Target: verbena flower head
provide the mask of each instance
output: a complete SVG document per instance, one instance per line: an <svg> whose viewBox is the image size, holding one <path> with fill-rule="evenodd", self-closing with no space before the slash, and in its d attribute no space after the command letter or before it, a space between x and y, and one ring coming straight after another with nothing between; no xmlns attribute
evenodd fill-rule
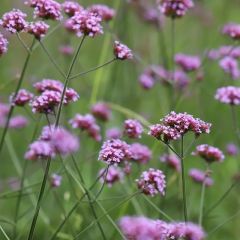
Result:
<svg viewBox="0 0 240 240"><path fill-rule="evenodd" d="M61 92L63 88L63 86L62 82L56 80L50 79L43 79L42 81L38 82L33 85L36 90L40 93L41 93L47 90L51 90Z"/></svg>
<svg viewBox="0 0 240 240"><path fill-rule="evenodd" d="M78 2L72 1L64 1L66 2L62 3L62 7L64 12L69 16L71 17L75 15L75 13L79 12L83 10L83 8Z"/></svg>
<svg viewBox="0 0 240 240"><path fill-rule="evenodd" d="M25 154L25 159L30 160L46 159L55 157L55 152L52 146L49 142L38 140L30 144L30 145L27 152Z"/></svg>
<svg viewBox="0 0 240 240"><path fill-rule="evenodd" d="M59 48L59 52L64 55L69 56L71 56L74 52L74 48L70 45L61 45Z"/></svg>
<svg viewBox="0 0 240 240"><path fill-rule="evenodd" d="M18 9L13 9L12 11L8 12L3 15L1 20L0 21L0 25L8 31L8 32L13 33L20 32L26 29L27 25L26 19L27 15Z"/></svg>
<svg viewBox="0 0 240 240"><path fill-rule="evenodd" d="M221 150L217 148L206 144L202 144L197 146L195 151L192 153L193 155L202 157L205 160L210 163L215 162L221 162L223 161L225 157Z"/></svg>
<svg viewBox="0 0 240 240"><path fill-rule="evenodd" d="M151 168L147 171L144 171L141 175L139 179L136 180L137 182L138 187L143 193L147 195L154 196L158 194L163 195L165 195L165 191L166 185L165 176L161 170Z"/></svg>
<svg viewBox="0 0 240 240"><path fill-rule="evenodd" d="M48 30L49 27L50 26L42 21L38 21L36 22L30 23L27 28L28 33L29 33L35 36L35 38L39 40L45 36Z"/></svg>
<svg viewBox="0 0 240 240"><path fill-rule="evenodd" d="M101 176L100 180L103 184L104 180L106 184L110 187L112 187L113 184L123 180L124 174L122 170L118 167L114 165L110 166L109 167L107 173L105 168L100 170L98 175Z"/></svg>
<svg viewBox="0 0 240 240"><path fill-rule="evenodd" d="M240 24L233 23L229 23L225 25L222 30L222 33L226 35L235 40L240 40Z"/></svg>
<svg viewBox="0 0 240 240"><path fill-rule="evenodd" d="M111 115L111 110L108 104L103 102L99 102L95 104L91 107L91 112L94 116L100 120L104 121L108 121L110 119Z"/></svg>
<svg viewBox="0 0 240 240"><path fill-rule="evenodd" d="M133 119L127 119L129 120L125 120L124 125L124 134L128 136L130 138L141 138L141 136L143 132L143 127L141 123L137 120Z"/></svg>
<svg viewBox="0 0 240 240"><path fill-rule="evenodd" d="M10 120L9 125L10 128L19 129L23 128L27 126L29 122L28 119L23 116L19 115L14 117L13 116Z"/></svg>
<svg viewBox="0 0 240 240"><path fill-rule="evenodd" d="M240 88L238 87L232 86L228 86L226 87L222 87L218 89L217 90L215 95L215 99L223 103L231 105L239 105L240 103Z"/></svg>
<svg viewBox="0 0 240 240"><path fill-rule="evenodd" d="M65 24L65 28L71 32L75 33L78 37L85 35L85 36L94 37L100 34L103 34L103 29L101 24L102 20L102 18L94 13L91 12L86 10L81 10L83 11L78 12L73 16L67 20L66 20Z"/></svg>
<svg viewBox="0 0 240 240"><path fill-rule="evenodd" d="M180 159L174 154L164 154L160 157L160 161L167 164L169 167L175 169L178 173L181 169L181 166Z"/></svg>
<svg viewBox="0 0 240 240"><path fill-rule="evenodd" d="M189 175L192 179L194 181L198 183L204 184L203 183L208 187L213 185L213 181L212 178L209 177L207 173L202 171L198 169L190 169L189 174Z"/></svg>
<svg viewBox="0 0 240 240"><path fill-rule="evenodd" d="M37 17L45 19L58 20L59 20L62 18L61 11L61 4L53 0L28 0L24 3L34 8L34 15L35 19Z"/></svg>
<svg viewBox="0 0 240 240"><path fill-rule="evenodd" d="M1 56L7 52L8 48L8 41L0 32L0 56Z"/></svg>
<svg viewBox="0 0 240 240"><path fill-rule="evenodd" d="M120 163L124 160L128 159L129 157L129 145L125 142L119 139L111 139L113 140L108 140L102 144L101 150L99 154L99 160L100 160L107 163L107 164L111 164Z"/></svg>
<svg viewBox="0 0 240 240"><path fill-rule="evenodd" d="M173 72L168 72L168 77L172 83L175 88L179 90L182 90L188 86L190 81L188 75L184 72L181 70L176 70Z"/></svg>
<svg viewBox="0 0 240 240"><path fill-rule="evenodd" d="M24 106L28 103L33 99L34 95L28 91L24 89L20 89L15 97L14 98L15 93L13 93L10 97L10 103L17 106Z"/></svg>
<svg viewBox="0 0 240 240"><path fill-rule="evenodd" d="M236 156L238 154L239 150L236 144L232 143L228 143L230 144L227 144L226 149L227 154L231 156Z"/></svg>
<svg viewBox="0 0 240 240"><path fill-rule="evenodd" d="M204 240L206 237L206 235L204 231L201 226L194 224L190 222L184 223L181 222L177 223L173 223L169 224L169 231L168 235L169 239L178 239L195 240Z"/></svg>
<svg viewBox="0 0 240 240"><path fill-rule="evenodd" d="M98 15L105 21L109 21L113 19L113 18L116 14L115 10L111 8L106 5L100 4L93 4L95 5L91 5L88 9L88 11L92 12Z"/></svg>
<svg viewBox="0 0 240 240"><path fill-rule="evenodd" d="M162 13L167 16L174 18L179 18L185 15L188 10L194 6L194 4L192 0L158 0L159 6Z"/></svg>
<svg viewBox="0 0 240 240"><path fill-rule="evenodd" d="M184 71L188 72L197 70L200 66L201 65L201 61L199 57L197 56L193 56L179 53L175 55L175 63L179 65Z"/></svg>
<svg viewBox="0 0 240 240"><path fill-rule="evenodd" d="M109 128L111 129L107 129L106 134L106 138L109 139L118 139L122 137L122 131L118 128Z"/></svg>
<svg viewBox="0 0 240 240"><path fill-rule="evenodd" d="M94 117L90 114L83 115L77 114L76 114L74 118L69 121L69 122L73 128L78 128L87 132L89 136L96 140L96 141L100 141L101 139L100 131L100 127L98 126Z"/></svg>
<svg viewBox="0 0 240 240"><path fill-rule="evenodd" d="M57 188L55 187L60 187L62 179L62 176L59 175L54 173L54 174L51 175L50 179L50 183L52 187Z"/></svg>
<svg viewBox="0 0 240 240"><path fill-rule="evenodd" d="M219 64L220 66L224 71L225 72L229 74L230 74L231 78L234 79L238 79L236 78L240 77L240 72L238 67L238 63L236 59L227 56L220 60Z"/></svg>
<svg viewBox="0 0 240 240"><path fill-rule="evenodd" d="M114 54L117 59L124 60L128 60L133 58L133 56L132 52L127 46L123 44L118 41L115 41L114 44Z"/></svg>
<svg viewBox="0 0 240 240"><path fill-rule="evenodd" d="M138 163L145 164L149 162L152 157L152 153L150 149L145 145L143 145L139 143L134 143L132 144L131 144L129 149L130 153L131 159L137 162Z"/></svg>

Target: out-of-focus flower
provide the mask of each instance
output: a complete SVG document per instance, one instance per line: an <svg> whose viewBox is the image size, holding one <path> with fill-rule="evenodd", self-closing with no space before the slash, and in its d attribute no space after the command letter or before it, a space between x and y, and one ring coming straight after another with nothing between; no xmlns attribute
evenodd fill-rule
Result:
<svg viewBox="0 0 240 240"><path fill-rule="evenodd" d="M208 163L217 162L222 162L224 159L225 158L223 153L222 152L222 151L217 148L206 144L202 144L197 146L195 151L192 154L196 156L199 156L206 160Z"/></svg>
<svg viewBox="0 0 240 240"><path fill-rule="evenodd" d="M233 23L229 23L225 25L222 30L222 33L229 36L230 37L235 40L239 40L240 38L240 24Z"/></svg>
<svg viewBox="0 0 240 240"><path fill-rule="evenodd" d="M151 168L147 171L144 171L141 175L139 179L136 180L137 182L138 187L143 193L147 195L154 196L158 194L165 195L165 191L166 185L165 176L161 170Z"/></svg>
<svg viewBox="0 0 240 240"><path fill-rule="evenodd" d="M201 63L201 61L199 57L197 56L193 56L179 53L175 55L175 60L176 64L177 64L186 72L194 71L198 69L200 67Z"/></svg>
<svg viewBox="0 0 240 240"><path fill-rule="evenodd" d="M203 183L208 187L213 185L213 181L212 178L209 177L207 173L202 171L198 169L190 169L189 174L189 175L192 179L194 181L198 183L204 184Z"/></svg>
<svg viewBox="0 0 240 240"><path fill-rule="evenodd" d="M19 116L12 117L10 120L9 125L10 128L20 129L25 127L27 126L29 122L28 123L28 119L23 116L19 115Z"/></svg>
<svg viewBox="0 0 240 240"><path fill-rule="evenodd" d="M238 79L236 78L240 77L240 72L238 67L238 63L237 60L231 57L224 57L224 58L220 60L219 64L220 66L224 71L225 72L229 74L230 74L231 78L234 79Z"/></svg>
<svg viewBox="0 0 240 240"><path fill-rule="evenodd" d="M48 30L49 26L49 25L42 21L38 21L36 22L30 23L27 28L28 33L29 33L35 36L35 38L39 40L45 36Z"/></svg>
<svg viewBox="0 0 240 240"><path fill-rule="evenodd" d="M50 79L44 79L41 81L37 82L33 85L36 90L40 93L41 93L47 90L51 90L61 92L63 88L63 86L62 82L56 80Z"/></svg>
<svg viewBox="0 0 240 240"><path fill-rule="evenodd" d="M124 160L125 160L129 158L129 145L125 142L119 139L111 139L113 140L108 140L102 144L101 150L99 154L99 160L100 160L107 163L107 164L111 164L120 163Z"/></svg>
<svg viewBox="0 0 240 240"><path fill-rule="evenodd" d="M4 28L11 33L21 32L22 31L26 29L27 25L26 19L27 15L18 9L13 9L12 11L8 12L3 15L1 20L0 21L0 25Z"/></svg>
<svg viewBox="0 0 240 240"><path fill-rule="evenodd" d="M109 128L111 129L107 129L106 134L106 138L109 139L117 139L121 138L122 134L121 130L117 128Z"/></svg>
<svg viewBox="0 0 240 240"><path fill-rule="evenodd" d="M192 0L159 0L156 2L158 2L161 12L167 16L174 18L178 18L184 16L188 10L194 6L194 4Z"/></svg>
<svg viewBox="0 0 240 240"><path fill-rule="evenodd" d="M78 2L72 1L64 1L66 2L62 3L62 7L64 12L69 16L71 17L73 16L78 12L79 12L83 10L83 8Z"/></svg>
<svg viewBox="0 0 240 240"><path fill-rule="evenodd" d="M103 184L104 181L110 188L114 183L121 181L123 179L124 175L123 171L118 167L114 165L110 166L109 167L107 173L105 168L100 170L98 175L101 176L100 180Z"/></svg>
<svg viewBox="0 0 240 240"><path fill-rule="evenodd" d="M24 89L20 89L14 98L15 93L13 93L10 97L10 103L17 106L24 106L28 103L33 99L34 95L28 91Z"/></svg>
<svg viewBox="0 0 240 240"><path fill-rule="evenodd" d="M166 163L169 167L175 169L178 173L181 169L181 166L180 159L174 154L164 154L160 157L160 161Z"/></svg>
<svg viewBox="0 0 240 240"><path fill-rule="evenodd" d="M132 51L125 45L119 42L120 41L115 41L114 44L114 54L117 59L123 60L132 59L133 57Z"/></svg>
<svg viewBox="0 0 240 240"><path fill-rule="evenodd" d="M152 153L150 149L145 145L143 145L139 143L134 143L132 144L131 144L129 149L130 153L131 159L137 162L138 163L145 164L149 162L152 157Z"/></svg>
<svg viewBox="0 0 240 240"><path fill-rule="evenodd" d="M240 89L239 87L231 86L226 86L228 87L224 87L217 89L215 96L215 99L223 103L231 105L239 105L240 103Z"/></svg>
<svg viewBox="0 0 240 240"><path fill-rule="evenodd" d="M128 136L130 138L141 138L141 134L143 133L143 127L141 123L137 120L133 119L129 119L124 122L124 134Z"/></svg>
<svg viewBox="0 0 240 240"><path fill-rule="evenodd" d="M101 26L102 19L101 17L91 12L86 10L81 10L83 11L78 12L73 16L65 21L65 28L71 32L75 33L78 37L85 35L85 36L94 37L100 34L103 34L102 25Z"/></svg>
<svg viewBox="0 0 240 240"><path fill-rule="evenodd" d="M61 12L61 4L53 0L26 0L25 3L26 4L33 8L34 8L34 16L35 18L38 17L45 19L57 20L61 20L62 17Z"/></svg>
<svg viewBox="0 0 240 240"><path fill-rule="evenodd" d="M180 90L184 89L185 88L189 85L189 78L186 73L181 70L176 70L173 72L169 72L168 74L169 78L171 81L174 87Z"/></svg>
<svg viewBox="0 0 240 240"><path fill-rule="evenodd" d="M226 150L227 154L231 156L236 156L238 154L239 150L237 146L238 145L236 145L233 143L229 143L228 145L227 143Z"/></svg>
<svg viewBox="0 0 240 240"><path fill-rule="evenodd" d="M8 41L0 32L0 56L1 56L7 52L8 48Z"/></svg>
<svg viewBox="0 0 240 240"><path fill-rule="evenodd" d="M100 4L94 4L96 5L91 5L88 9L88 11L94 13L98 15L105 21L109 21L113 19L113 18L116 14L115 10L111 8L106 5Z"/></svg>
<svg viewBox="0 0 240 240"><path fill-rule="evenodd" d="M70 56L74 53L74 48L72 46L68 45L61 45L59 48L59 52L63 54L63 55Z"/></svg>
<svg viewBox="0 0 240 240"><path fill-rule="evenodd" d="M57 174L52 174L50 178L50 182L51 186L55 188L60 186L61 184L62 178L63 177Z"/></svg>
<svg viewBox="0 0 240 240"><path fill-rule="evenodd" d="M110 119L111 115L111 110L107 103L101 102L99 102L95 104L91 107L91 113L97 118L103 121L108 121Z"/></svg>

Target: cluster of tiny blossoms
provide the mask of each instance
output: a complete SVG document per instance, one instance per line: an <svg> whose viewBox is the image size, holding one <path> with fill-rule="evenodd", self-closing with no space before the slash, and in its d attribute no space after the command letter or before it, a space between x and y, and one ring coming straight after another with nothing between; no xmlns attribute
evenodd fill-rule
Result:
<svg viewBox="0 0 240 240"><path fill-rule="evenodd" d="M143 127L139 121L134 119L127 119L129 120L125 120L124 125L124 134L128 136L130 138L141 138L141 134L143 133Z"/></svg>
<svg viewBox="0 0 240 240"><path fill-rule="evenodd" d="M175 63L179 65L183 70L187 72L194 71L198 69L199 69L200 65L201 65L201 61L199 57L197 56L193 56L179 53L175 55Z"/></svg>
<svg viewBox="0 0 240 240"><path fill-rule="evenodd" d="M114 44L114 54L117 59L121 60L132 59L133 57L132 51L125 45L119 42L120 41L115 41Z"/></svg>
<svg viewBox="0 0 240 240"><path fill-rule="evenodd" d="M108 121L110 119L111 115L111 110L107 103L101 102L99 102L95 104L91 107L91 113L98 119L104 121Z"/></svg>
<svg viewBox="0 0 240 240"><path fill-rule="evenodd" d="M222 33L226 35L235 40L240 40L240 24L233 23L229 23L225 25L222 30Z"/></svg>
<svg viewBox="0 0 240 240"><path fill-rule="evenodd" d="M148 163L152 157L152 153L150 149L145 145L138 143L134 143L129 146L130 155L131 159L135 162L139 163L144 164Z"/></svg>
<svg viewBox="0 0 240 240"><path fill-rule="evenodd" d="M240 103L240 88L238 87L232 86L228 86L226 87L222 87L218 89L217 90L215 95L215 99L223 103L231 105L239 105Z"/></svg>
<svg viewBox="0 0 240 240"><path fill-rule="evenodd" d="M138 217L123 216L119 221L119 225L121 230L127 239L146 239L165 240L174 239L199 240L203 240L207 237L205 233L201 226L195 224L190 222L185 223L179 222L172 222L168 223L161 220L154 220L142 216Z"/></svg>
<svg viewBox="0 0 240 240"><path fill-rule="evenodd" d="M159 0L156 2L158 2L161 12L165 15L174 18L178 18L184 16L188 10L194 6L194 4L192 0Z"/></svg>
<svg viewBox="0 0 240 240"><path fill-rule="evenodd" d="M137 182L138 187L142 192L143 193L147 195L154 196L158 194L165 195L165 191L166 185L165 176L161 170L151 168L147 171L144 171L141 175L139 179L136 180Z"/></svg>
<svg viewBox="0 0 240 240"><path fill-rule="evenodd" d="M160 156L160 161L166 164L171 168L172 168L178 172L181 170L181 166L180 159L174 154L162 154L164 155Z"/></svg>
<svg viewBox="0 0 240 240"><path fill-rule="evenodd" d="M194 150L193 155L202 157L205 160L209 163L216 162L222 162L224 159L224 155L222 151L217 148L206 144L202 144L202 145L197 146L195 152Z"/></svg>
<svg viewBox="0 0 240 240"><path fill-rule="evenodd" d="M38 21L36 22L30 23L27 28L28 33L29 33L35 36L35 38L39 40L46 35L47 31L48 31L49 25L42 21Z"/></svg>
<svg viewBox="0 0 240 240"><path fill-rule="evenodd" d="M109 21L113 19L113 18L116 14L115 10L105 5L101 4L96 4L91 6L88 8L88 12L89 11L96 14L102 18L102 20L107 21Z"/></svg>
<svg viewBox="0 0 240 240"><path fill-rule="evenodd" d="M13 96L15 95L14 93L10 96L10 100L11 104L18 106L24 106L28 103L33 99L34 95L28 91L24 89L20 89L16 95L17 96Z"/></svg>
<svg viewBox="0 0 240 240"><path fill-rule="evenodd" d="M8 41L0 32L0 56L7 52L8 42Z"/></svg>
<svg viewBox="0 0 240 240"><path fill-rule="evenodd" d="M79 3L72 1L65 1L62 5L63 11L70 17L74 16L77 12L79 12L83 10L83 8Z"/></svg>
<svg viewBox="0 0 240 240"><path fill-rule="evenodd" d="M192 179L194 181L198 183L205 184L205 186L209 187L213 185L213 182L212 178L209 177L207 173L202 171L198 169L197 169L193 168L195 169L190 169L189 171L189 175Z"/></svg>
<svg viewBox="0 0 240 240"><path fill-rule="evenodd" d="M205 122L197 118L195 118L191 115L186 113L178 113L172 112L166 116L162 119L161 120L161 124L158 124L150 126L150 128L149 135L150 135L165 142L168 142L172 140L176 140L180 138L185 134L190 131L194 133L196 137L203 133L209 133L210 131L211 124Z"/></svg>
<svg viewBox="0 0 240 240"><path fill-rule="evenodd" d="M228 74L230 74L230 75L232 79L236 79L240 77L240 71L238 67L238 63L236 59L232 57L227 56L225 57L219 61L219 64L222 69Z"/></svg>

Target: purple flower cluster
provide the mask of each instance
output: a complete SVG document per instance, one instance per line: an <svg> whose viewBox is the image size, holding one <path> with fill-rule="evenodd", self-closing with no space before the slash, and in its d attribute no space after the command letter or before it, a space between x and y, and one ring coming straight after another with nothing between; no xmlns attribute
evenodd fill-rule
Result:
<svg viewBox="0 0 240 240"><path fill-rule="evenodd" d="M158 194L165 195L165 191L166 185L165 176L161 170L151 168L147 171L144 171L141 175L139 179L136 180L138 187L143 193L147 195L154 196Z"/></svg>
<svg viewBox="0 0 240 240"><path fill-rule="evenodd" d="M27 15L21 11L17 9L13 9L12 11L8 12L3 15L1 20L0 21L0 25L8 31L8 32L13 33L19 32L25 30L27 26L27 23L25 19L26 19Z"/></svg>
<svg viewBox="0 0 240 240"><path fill-rule="evenodd" d="M35 36L35 38L39 40L45 36L48 30L49 26L49 25L42 21L38 21L36 22L30 23L27 28L28 33L29 33Z"/></svg>
<svg viewBox="0 0 240 240"><path fill-rule="evenodd" d="M125 142L119 139L112 139L105 142L104 142L101 148L101 150L99 154L99 158L98 159L109 164L121 163L124 160L129 159L130 154L129 151L129 145Z"/></svg>
<svg viewBox="0 0 240 240"><path fill-rule="evenodd" d="M95 104L91 107L91 113L98 119L104 121L108 121L110 119L111 115L111 111L107 103L101 102L99 102Z"/></svg>
<svg viewBox="0 0 240 240"><path fill-rule="evenodd" d="M236 145L233 143L229 143L228 145L227 143L226 150L227 154L231 156L236 156L238 154L239 150L237 146L238 145Z"/></svg>
<svg viewBox="0 0 240 240"><path fill-rule="evenodd" d="M178 18L184 16L188 10L194 6L194 4L192 0L159 0L159 5L161 12L167 16L174 18Z"/></svg>
<svg viewBox="0 0 240 240"><path fill-rule="evenodd" d="M105 5L101 4L97 4L90 6L88 9L88 11L96 14L102 18L102 20L107 21L109 21L113 19L116 14L115 10Z"/></svg>
<svg viewBox="0 0 240 240"><path fill-rule="evenodd" d="M110 166L109 166L108 170L106 173L106 169L101 169L99 172L99 176L101 176L100 180L103 184L104 180L106 184L110 187L115 183L121 181L123 179L124 175L123 171L118 167L114 165Z"/></svg>
<svg viewBox="0 0 240 240"><path fill-rule="evenodd" d="M240 40L240 24L233 23L229 23L225 25L222 30L222 33L226 35L235 40Z"/></svg>
<svg viewBox="0 0 240 240"><path fill-rule="evenodd" d="M139 143L135 143L131 144L129 149L130 153L130 158L138 163L145 164L149 162L152 157L152 153L150 149L145 145L143 145Z"/></svg>
<svg viewBox="0 0 240 240"><path fill-rule="evenodd" d="M109 128L111 129L107 129L106 134L106 138L109 139L117 139L122 137L122 133L120 129L118 128Z"/></svg>
<svg viewBox="0 0 240 240"><path fill-rule="evenodd" d="M9 125L10 128L19 129L26 127L28 124L28 119L23 116L19 115L14 117L13 116L10 120Z"/></svg>
<svg viewBox="0 0 240 240"><path fill-rule="evenodd" d="M132 59L133 57L132 51L125 45L119 42L120 41L115 41L114 44L114 54L117 59L123 60Z"/></svg>
<svg viewBox="0 0 240 240"><path fill-rule="evenodd" d="M0 56L7 52L8 48L8 41L0 32Z"/></svg>
<svg viewBox="0 0 240 240"><path fill-rule="evenodd" d="M61 12L61 4L53 0L28 0L24 3L26 4L33 8L34 8L34 16L35 18L38 17L45 19L57 20L61 20L62 17Z"/></svg>
<svg viewBox="0 0 240 240"><path fill-rule="evenodd" d="M127 119L129 120L125 120L124 125L124 134L128 136L130 138L141 138L141 134L143 133L143 127L141 123L137 120L133 119Z"/></svg>
<svg viewBox="0 0 240 240"><path fill-rule="evenodd" d="M102 18L94 13L91 12L86 10L82 10L78 12L77 12L70 18L66 20L65 24L65 28L71 32L75 33L78 37L85 35L85 36L94 37L100 34L103 34L102 25L101 26Z"/></svg>
<svg viewBox="0 0 240 240"><path fill-rule="evenodd" d="M215 99L223 103L233 105L239 105L240 103L240 88L238 87L232 86L228 86L226 87L222 87L218 89L217 90L215 95Z"/></svg>
<svg viewBox="0 0 240 240"><path fill-rule="evenodd" d="M240 77L240 71L238 67L238 61L235 59L231 57L229 57L227 56L220 60L219 64L220 66L224 71L225 72L229 74L230 74L230 75L232 79L236 79Z"/></svg>
<svg viewBox="0 0 240 240"><path fill-rule="evenodd" d="M222 152L222 151L217 148L206 144L202 144L202 145L197 146L195 151L192 154L196 156L200 156L201 157L209 163L216 162L222 162L224 159L225 158L223 153Z"/></svg>
<svg viewBox="0 0 240 240"><path fill-rule="evenodd" d="M161 220L155 220L151 219L141 216L137 217L137 216L132 217L130 216L123 216L119 221L119 225L121 230L125 236L129 240L140 240L144 239L155 240L171 240L169 239L178 240L182 239L191 240L203 240L207 237L205 233L201 226L195 224L190 222L185 223L181 222L176 222L168 223Z"/></svg>
<svg viewBox="0 0 240 240"><path fill-rule="evenodd" d="M172 168L178 172L181 170L181 166L180 159L174 154L164 154L160 157L160 161L167 164L170 168Z"/></svg>
<svg viewBox="0 0 240 240"><path fill-rule="evenodd" d="M57 174L52 174L50 178L50 182L51 186L55 188L60 186L61 184L62 178L63 177Z"/></svg>
<svg viewBox="0 0 240 240"><path fill-rule="evenodd" d="M93 139L97 141L101 141L100 128L97 124L95 118L90 114L83 115L77 114L76 114L74 118L69 121L69 122L73 128L78 128L82 130L87 132L89 136L93 138Z"/></svg>
<svg viewBox="0 0 240 240"><path fill-rule="evenodd" d="M178 113L172 112L166 116L162 119L161 120L161 124L157 124L152 126L150 126L150 130L149 135L151 135L156 138L159 139L163 140L164 142L168 142L172 140L176 140L178 139L185 134L190 131L194 133L195 133L196 137L203 133L209 133L210 131L211 124L205 122L197 118L195 118L191 115L186 113Z"/></svg>
<svg viewBox="0 0 240 240"><path fill-rule="evenodd" d="M34 95L28 91L24 89L20 89L15 97L14 96L15 94L13 93L10 97L10 103L17 106L24 106L28 103L33 99Z"/></svg>
<svg viewBox="0 0 240 240"><path fill-rule="evenodd" d="M199 57L197 56L193 56L179 53L175 55L175 63L179 65L185 72L195 71L195 70L199 69L200 65L201 65L201 61Z"/></svg>
<svg viewBox="0 0 240 240"><path fill-rule="evenodd" d="M65 1L62 5L63 11L70 17L74 16L77 12L79 12L83 10L83 8L79 3L72 1Z"/></svg>
<svg viewBox="0 0 240 240"><path fill-rule="evenodd" d="M57 80L45 79L41 81L34 84L34 88L39 92L42 94L40 96L36 96L31 103L33 113L51 113L53 112L55 107L59 105L61 101L61 97L63 89L63 84ZM70 102L74 102L78 100L80 98L79 97L78 93L74 90L70 88L67 88L65 94L63 103L66 105L70 103Z"/></svg>
<svg viewBox="0 0 240 240"><path fill-rule="evenodd" d="M47 127L44 127L40 136L39 139L34 142L29 146L28 150L25 154L25 158L29 160L35 160L40 159L53 158L58 154L62 155L66 155L71 154L79 150L79 142L78 138L73 135L68 131L62 127L55 128L54 126L48 127L50 126L45 126Z"/></svg>
<svg viewBox="0 0 240 240"><path fill-rule="evenodd" d="M209 187L213 185L213 181L212 178L209 177L207 173L202 171L198 169L190 169L189 174L189 175L192 179L194 181L198 183L205 184L205 186Z"/></svg>
<svg viewBox="0 0 240 240"><path fill-rule="evenodd" d="M215 60L220 58L227 57L227 56L231 57L235 59L239 59L240 57L240 47L236 46L233 46L230 45L226 46L222 46L217 49L211 49L208 53L208 57L211 59Z"/></svg>

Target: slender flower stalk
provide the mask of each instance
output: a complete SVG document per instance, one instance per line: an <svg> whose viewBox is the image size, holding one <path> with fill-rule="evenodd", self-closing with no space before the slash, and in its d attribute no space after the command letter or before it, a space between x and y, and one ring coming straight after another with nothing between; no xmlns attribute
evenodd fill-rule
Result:
<svg viewBox="0 0 240 240"><path fill-rule="evenodd" d="M71 63L67 74L65 79L63 91L62 92L60 105L59 105L56 118L55 126L56 128L59 124L61 113L61 112L63 105L64 98L65 94L70 78L70 76L72 72L73 68L78 57L79 53L84 41L85 37L85 35L84 35L80 42L76 52L73 58Z"/></svg>
<svg viewBox="0 0 240 240"><path fill-rule="evenodd" d="M22 72L21 73L20 78L16 87L13 98L14 99L17 95L21 87L29 62L31 56L32 50L34 46L35 42L35 39L34 39L30 48L30 50L27 55L27 57L23 66ZM1 154L4 142L9 126L10 120L13 114L15 107L12 103L10 110L7 117L6 124L5 124L3 132L1 137L0 144L0 154Z"/></svg>
<svg viewBox="0 0 240 240"><path fill-rule="evenodd" d="M16 32L16 35L19 41L25 50L29 53L31 53L31 50L29 48L21 38L18 32Z"/></svg>

